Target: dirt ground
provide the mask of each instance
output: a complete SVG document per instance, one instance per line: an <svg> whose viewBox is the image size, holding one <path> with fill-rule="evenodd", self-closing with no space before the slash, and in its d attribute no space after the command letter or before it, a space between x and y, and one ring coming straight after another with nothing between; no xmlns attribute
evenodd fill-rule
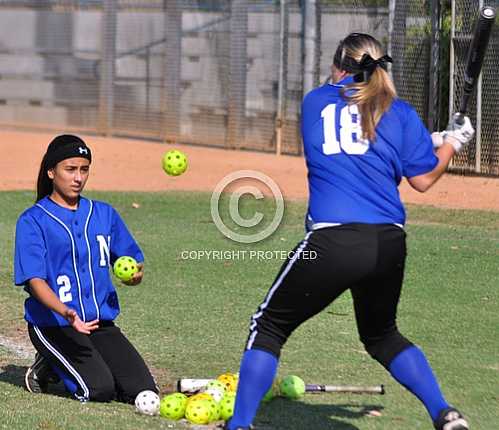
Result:
<svg viewBox="0 0 499 430"><path fill-rule="evenodd" d="M220 149L181 145L173 146L147 141L89 136L82 136L93 151L94 159L87 190L143 191L192 190L211 192L224 176L235 171L245 169L260 171L273 179L279 186L286 200L307 199L306 168L302 157L284 156L243 151L228 151ZM413 191L405 181L400 188L403 202L451 208L479 209L499 211L499 178L468 177L453 175L445 175L434 187L424 194ZM0 130L0 140L4 156L0 158L0 190L34 189L40 161L48 144L57 133L27 132ZM187 154L189 165L187 172L178 177L167 176L161 169L161 158L165 151L176 147Z"/></svg>

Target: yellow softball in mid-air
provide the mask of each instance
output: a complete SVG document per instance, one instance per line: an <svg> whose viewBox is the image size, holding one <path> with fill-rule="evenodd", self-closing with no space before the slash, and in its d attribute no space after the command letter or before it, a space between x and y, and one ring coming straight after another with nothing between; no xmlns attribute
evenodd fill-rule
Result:
<svg viewBox="0 0 499 430"><path fill-rule="evenodd" d="M178 176L184 173L187 169L188 164L186 155L182 152L175 149L167 152L163 155L162 162L162 168L168 175L173 176Z"/></svg>

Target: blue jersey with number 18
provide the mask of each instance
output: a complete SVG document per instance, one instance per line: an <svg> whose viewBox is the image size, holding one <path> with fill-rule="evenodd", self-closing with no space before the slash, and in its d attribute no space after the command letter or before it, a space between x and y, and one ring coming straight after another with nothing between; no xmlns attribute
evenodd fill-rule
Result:
<svg viewBox="0 0 499 430"><path fill-rule="evenodd" d="M314 223L364 223L371 224L386 223L405 224L405 211L398 192L398 186L403 176L412 177L432 171L438 163L433 147L430 134L413 108L408 103L396 98L390 108L382 117L376 128L376 139L372 142L362 139L359 111L356 105L348 105L340 94L341 87L354 81L350 76L337 84L327 84L312 91L305 97L302 106L302 131L309 183L309 205L308 214Z"/></svg>

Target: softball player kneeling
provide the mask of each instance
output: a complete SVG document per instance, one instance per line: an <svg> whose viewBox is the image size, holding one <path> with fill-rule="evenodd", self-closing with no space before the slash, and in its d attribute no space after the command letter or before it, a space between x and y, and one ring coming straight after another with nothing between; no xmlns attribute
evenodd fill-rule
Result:
<svg viewBox="0 0 499 430"><path fill-rule="evenodd" d="M142 357L114 323L120 311L117 293L111 281L109 268L118 257L126 255L137 259L140 269L128 283L132 285L140 284L143 276L143 254L117 212L108 204L88 199L81 195L87 181L92 157L90 148L78 136L60 135L50 143L41 163L38 178L36 203L20 215L16 227L15 250L15 283L25 288L29 295L25 303L25 317L30 338L37 351L36 359L25 375L26 388L32 392L46 392L50 383L62 379L67 390L80 401L107 401L116 400L131 403L139 392L146 390L158 391L156 384Z"/></svg>

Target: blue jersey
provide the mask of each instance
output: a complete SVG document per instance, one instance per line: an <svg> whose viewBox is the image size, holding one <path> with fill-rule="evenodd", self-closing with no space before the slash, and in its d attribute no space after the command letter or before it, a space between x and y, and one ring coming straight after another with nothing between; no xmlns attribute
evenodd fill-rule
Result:
<svg viewBox="0 0 499 430"><path fill-rule="evenodd" d="M349 77L335 85L327 84L312 91L305 97L302 107L302 132L306 161L308 169L309 193L309 207L308 214L316 225L323 223L365 223L369 224L386 223L405 224L405 211L398 192L398 186L403 176L412 177L432 171L438 163L433 147L431 136L414 109L408 103L396 98L390 108L382 117L376 128L376 140L372 142L362 139L359 111L356 105L348 106L340 94L341 87L354 81Z"/></svg>
<svg viewBox="0 0 499 430"><path fill-rule="evenodd" d="M60 300L69 307L75 309L82 321L101 320L114 320L120 312L117 294L111 280L110 267L118 257L126 255L133 257L139 262L143 262L143 254L119 215L110 205L81 197L78 208L74 210L61 207L46 196L19 216L16 228L14 273L16 285L26 285L31 278L43 278ZM40 326L66 326L70 324L62 317L44 306L31 295L25 302L25 319L32 324Z"/></svg>

